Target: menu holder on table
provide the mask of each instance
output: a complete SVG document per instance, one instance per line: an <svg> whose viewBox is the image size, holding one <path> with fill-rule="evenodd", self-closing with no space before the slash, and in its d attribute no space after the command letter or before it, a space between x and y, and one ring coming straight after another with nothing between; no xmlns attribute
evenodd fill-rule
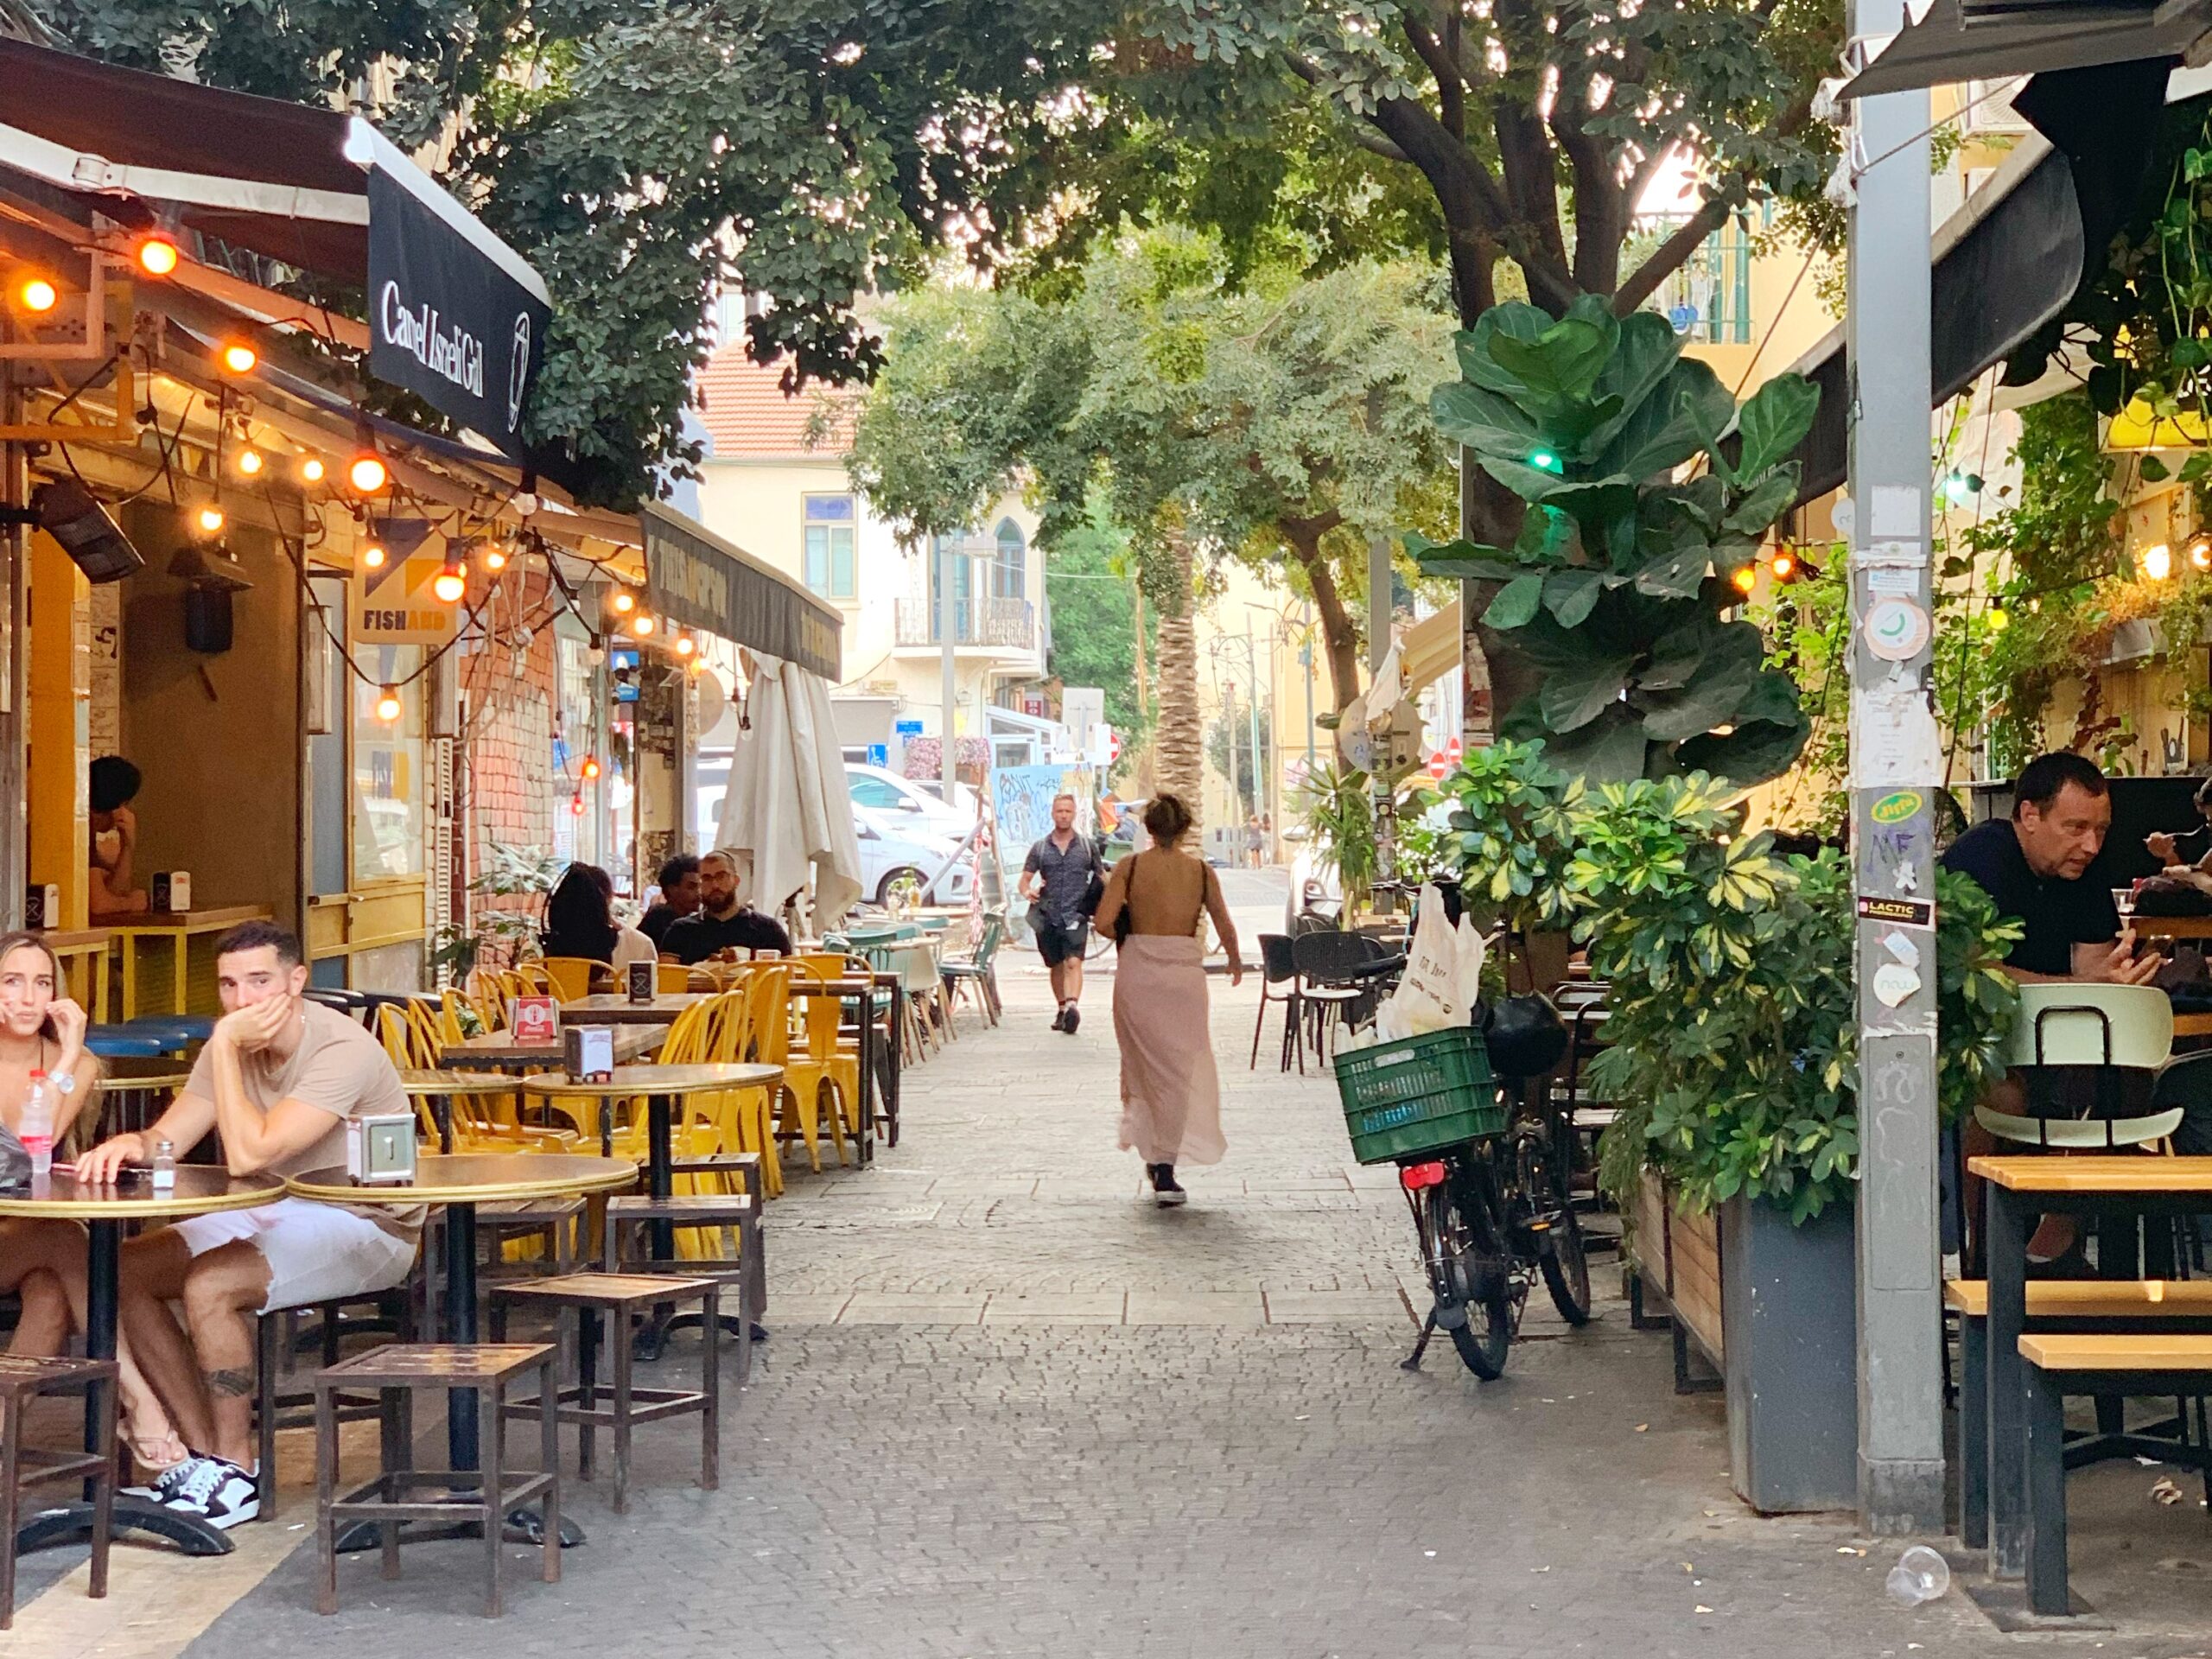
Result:
<svg viewBox="0 0 2212 1659"><path fill-rule="evenodd" d="M559 1002L552 995L525 995L512 998L510 1011L510 1033L517 1045L543 1044L550 1046L560 1040Z"/></svg>
<svg viewBox="0 0 2212 1659"><path fill-rule="evenodd" d="M569 1026L563 1033L565 1071L571 1082L610 1083L614 1067L613 1032L611 1027Z"/></svg>

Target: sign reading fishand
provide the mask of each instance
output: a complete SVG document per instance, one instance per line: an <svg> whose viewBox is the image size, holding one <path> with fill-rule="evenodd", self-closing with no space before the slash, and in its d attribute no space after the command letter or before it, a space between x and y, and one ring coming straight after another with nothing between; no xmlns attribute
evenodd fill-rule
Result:
<svg viewBox="0 0 2212 1659"><path fill-rule="evenodd" d="M378 168L369 173L369 250L370 371L380 379L408 389L518 461L524 457L523 417L543 356L550 310L444 218Z"/></svg>
<svg viewBox="0 0 2212 1659"><path fill-rule="evenodd" d="M376 569L358 569L351 584L351 638L360 645L443 645L453 639L463 619L462 607L437 599L431 586L443 566L442 544L429 537L429 524L421 520L383 520L376 531L389 556Z"/></svg>

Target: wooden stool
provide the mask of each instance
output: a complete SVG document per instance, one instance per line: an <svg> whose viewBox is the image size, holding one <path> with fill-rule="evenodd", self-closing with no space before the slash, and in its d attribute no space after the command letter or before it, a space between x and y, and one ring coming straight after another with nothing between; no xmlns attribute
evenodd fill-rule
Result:
<svg viewBox="0 0 2212 1659"><path fill-rule="evenodd" d="M24 1488L73 1479L87 1480L92 1490L89 1596L105 1597L114 1489L118 1366L115 1361L0 1355L0 1630L12 1627L21 1498ZM24 1418L32 1401L48 1395L88 1392L94 1404L91 1438L95 1449L81 1452L24 1445Z"/></svg>
<svg viewBox="0 0 2212 1659"><path fill-rule="evenodd" d="M556 1350L543 1344L392 1344L321 1370L315 1378L318 1535L321 1567L316 1611L327 1615L337 1611L336 1535L343 1522L366 1522L379 1525L385 1579L399 1578L400 1522L474 1519L483 1529L487 1617L502 1612L500 1572L505 1516L512 1509L541 1499L543 1532L542 1580L551 1584L561 1577L557 1426L552 1413L542 1413L541 1471L518 1478L508 1478L504 1468L506 1384L526 1371L537 1370L541 1399L554 1397ZM478 1390L483 1467L474 1471L413 1470L413 1393L423 1389L445 1392L450 1412L454 1391ZM339 1449L335 1398L346 1390L375 1390L382 1404L381 1459L377 1478L340 1497L337 1492ZM435 1491L446 1496L412 1496Z"/></svg>
<svg viewBox="0 0 2212 1659"><path fill-rule="evenodd" d="M645 1195L620 1195L607 1199L602 1262L606 1272L617 1274L633 1269L736 1282L740 1288L738 1315L731 1321L739 1338L738 1374L741 1385L749 1380L753 1323L765 1313L766 1283L758 1202L749 1194L681 1194L661 1198ZM658 1223L677 1227L736 1229L741 1253L735 1259L684 1259L657 1257L649 1253L625 1255L623 1244L640 1230ZM677 1323L689 1323L691 1316L680 1316Z"/></svg>
<svg viewBox="0 0 2212 1659"><path fill-rule="evenodd" d="M496 1287L493 1293L492 1318L494 1341L505 1340L508 1314L516 1308L539 1306L575 1311L576 1385L560 1389L552 1404L556 1421L579 1425L579 1476L587 1482L593 1478L594 1431L602 1426L612 1430L614 1444L613 1510L626 1513L632 1425L696 1412L702 1417L702 1490L717 1489L719 1452L719 1280L655 1275L582 1273ZM699 1304L703 1337L702 1376L699 1392L632 1386L631 1313L687 1302ZM612 1389L596 1381L596 1351L603 1339L610 1348L613 1367ZM520 1417L546 1409L542 1399L510 1403L507 1414ZM599 1404L611 1392L611 1406Z"/></svg>
<svg viewBox="0 0 2212 1659"><path fill-rule="evenodd" d="M319 1314L321 1324L308 1335L319 1346L325 1368L340 1360L341 1342L349 1335L396 1336L402 1343L413 1341L416 1330L415 1292L405 1284L383 1291L264 1313L257 1316L256 1395L257 1520L273 1520L276 1513L276 1435L279 1429L312 1427L315 1399L313 1389L279 1391L288 1351L296 1354L308 1344L308 1336L287 1339L301 1313ZM376 1418L381 1408L378 1398L350 1394L336 1400L336 1421L347 1422Z"/></svg>

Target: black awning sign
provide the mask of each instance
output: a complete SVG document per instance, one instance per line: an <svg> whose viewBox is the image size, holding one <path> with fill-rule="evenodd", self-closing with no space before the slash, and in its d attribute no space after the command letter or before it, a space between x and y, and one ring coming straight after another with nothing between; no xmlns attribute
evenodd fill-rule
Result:
<svg viewBox="0 0 2212 1659"><path fill-rule="evenodd" d="M521 429L531 388L543 359L550 309L443 218L382 170L369 173L369 305L372 341L369 369L378 378L406 388L518 461L525 454Z"/></svg>

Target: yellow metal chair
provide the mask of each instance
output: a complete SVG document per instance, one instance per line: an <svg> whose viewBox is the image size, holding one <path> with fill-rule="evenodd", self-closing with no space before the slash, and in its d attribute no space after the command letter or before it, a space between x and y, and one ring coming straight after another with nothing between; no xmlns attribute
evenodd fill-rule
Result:
<svg viewBox="0 0 2212 1659"><path fill-rule="evenodd" d="M802 1005L795 1018L804 1041L804 1053L786 1062L786 1083L800 1101L817 1098L825 1084L832 1092L832 1108L844 1128L838 1137L838 1155L842 1162L844 1135L849 1135L856 1143L861 1131L860 1084L861 1072L857 1045L849 1049L842 1041L842 1000L813 995L796 1000ZM819 984L841 976L836 972L823 972L802 962L791 969L794 982L805 978Z"/></svg>
<svg viewBox="0 0 2212 1659"><path fill-rule="evenodd" d="M661 963L657 964L656 981L656 993L662 995L683 995L690 990L690 969L681 963Z"/></svg>
<svg viewBox="0 0 2212 1659"><path fill-rule="evenodd" d="M545 957L542 962L552 994L563 1004L579 1000L591 994L592 976L594 969L605 970L607 965L588 958L564 957Z"/></svg>

